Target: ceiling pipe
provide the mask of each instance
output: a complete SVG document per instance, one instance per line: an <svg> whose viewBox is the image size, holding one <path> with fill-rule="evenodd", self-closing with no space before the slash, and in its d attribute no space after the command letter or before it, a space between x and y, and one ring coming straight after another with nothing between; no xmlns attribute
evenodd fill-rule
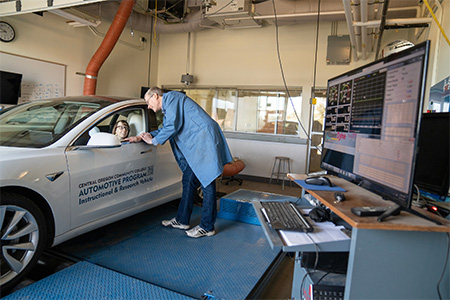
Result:
<svg viewBox="0 0 450 300"><path fill-rule="evenodd" d="M379 38L377 42L377 46L375 56L375 60L379 58L379 55L381 44L383 33L385 29L386 17L389 5L390 0L385 0L383 4L382 14L381 18L380 29L380 33Z"/></svg>
<svg viewBox="0 0 450 300"><path fill-rule="evenodd" d="M351 1L352 12L353 16L353 20L357 21L361 21L361 15L360 4L360 0L355 0ZM362 28L358 27L356 29L355 27L356 35L356 46L357 52L362 52L361 30L361 29Z"/></svg>
<svg viewBox="0 0 450 300"><path fill-rule="evenodd" d="M374 19L377 20L381 20L382 12L382 3L381 3L377 1L377 4L374 3L374 7L376 4L376 11ZM380 38L380 31L379 27L378 27L374 29L374 36L373 49L375 52L375 48L379 38Z"/></svg>
<svg viewBox="0 0 450 300"><path fill-rule="evenodd" d="M368 3L368 20L375 20L375 6L373 1ZM372 52L373 50L373 46L375 35L375 30L371 28L369 29L368 27L369 31L369 40L369 47L368 45L369 52Z"/></svg>
<svg viewBox="0 0 450 300"><path fill-rule="evenodd" d="M367 47L368 43L367 38L367 27L362 25L361 30L362 46L361 44L362 52L362 59L366 61L367 55ZM367 0L361 0L360 4L361 16L361 20L363 24L367 22L368 20L368 4Z"/></svg>
<svg viewBox="0 0 450 300"><path fill-rule="evenodd" d="M86 72L83 95L96 95L96 86L98 73L100 68L111 52L116 44L126 24L133 9L135 2L134 0L122 0L118 10L110 27L105 37L100 46L94 55L91 59L87 67Z"/></svg>
<svg viewBox="0 0 450 300"><path fill-rule="evenodd" d="M347 27L349 32L350 38L351 48L352 46L351 52L353 56L354 62L358 61L357 49L355 45L356 45L356 38L354 28L352 22L352 16L351 9L350 0L343 0L344 11L345 11Z"/></svg>
<svg viewBox="0 0 450 300"><path fill-rule="evenodd" d="M250 19L259 20L271 19L275 19L275 16L277 19L284 18L292 18L313 17L317 17L318 12L306 12L302 13L297 13L274 15L253 16L249 16L233 18L227 18L223 20L230 20L228 21L237 20L246 20ZM337 16L344 15L346 11L329 11L327 12L320 12L320 15L329 16Z"/></svg>
<svg viewBox="0 0 450 300"><path fill-rule="evenodd" d="M390 19L385 21L385 25L412 25L417 24L432 23L433 19L431 18L418 18L412 19L414 18L407 19L401 18L403 19ZM373 21L361 22L355 22L354 21L353 26L358 26L362 27L363 26L372 28L379 27L381 23L381 20L371 20Z"/></svg>

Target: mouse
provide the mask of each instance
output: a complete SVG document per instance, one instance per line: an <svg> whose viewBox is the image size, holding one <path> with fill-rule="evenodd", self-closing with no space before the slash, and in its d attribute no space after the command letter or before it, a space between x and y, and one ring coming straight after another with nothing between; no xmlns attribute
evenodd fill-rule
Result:
<svg viewBox="0 0 450 300"><path fill-rule="evenodd" d="M328 210L326 208L322 207L314 207L309 213L309 218L316 222L322 222L330 220L330 214Z"/></svg>
<svg viewBox="0 0 450 300"><path fill-rule="evenodd" d="M314 177L309 177L305 179L305 183L313 185L324 185L328 186L333 187L333 185L330 179L326 177L322 176L318 176Z"/></svg>

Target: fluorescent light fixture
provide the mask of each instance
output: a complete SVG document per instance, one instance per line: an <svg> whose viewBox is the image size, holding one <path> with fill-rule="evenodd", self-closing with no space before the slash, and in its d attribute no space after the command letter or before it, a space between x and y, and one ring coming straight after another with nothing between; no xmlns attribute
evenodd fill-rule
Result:
<svg viewBox="0 0 450 300"><path fill-rule="evenodd" d="M102 22L98 21L96 22L90 21L75 15L69 12L59 9L54 9L47 12L52 13L65 18L69 20L74 21L69 23L68 24L75 27L87 26L91 26L96 27Z"/></svg>
<svg viewBox="0 0 450 300"><path fill-rule="evenodd" d="M36 12L43 11L47 11L75 6L100 2L107 1L105 0L13 0L9 1L0 2L0 17L7 16Z"/></svg>

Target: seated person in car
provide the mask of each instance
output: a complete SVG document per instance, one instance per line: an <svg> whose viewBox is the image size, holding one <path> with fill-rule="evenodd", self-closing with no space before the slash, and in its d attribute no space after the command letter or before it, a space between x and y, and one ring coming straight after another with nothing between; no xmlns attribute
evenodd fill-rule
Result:
<svg viewBox="0 0 450 300"><path fill-rule="evenodd" d="M114 134L121 140L122 140L128 137L129 131L129 124L124 120L119 120L115 125L112 132Z"/></svg>

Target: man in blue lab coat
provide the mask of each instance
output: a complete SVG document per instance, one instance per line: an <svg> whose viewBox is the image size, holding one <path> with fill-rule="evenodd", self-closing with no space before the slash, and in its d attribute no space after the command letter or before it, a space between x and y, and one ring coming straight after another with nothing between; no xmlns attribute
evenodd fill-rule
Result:
<svg viewBox="0 0 450 300"><path fill-rule="evenodd" d="M177 216L169 220L162 221L162 225L179 229L189 229L189 223L194 203L194 199L197 188L201 185L203 193L203 201L201 221L198 226L186 231L187 235L195 238L215 235L214 225L217 214L216 186L215 179L222 174L224 165L233 160L224 136L218 124L197 104L183 93L172 91L163 94L162 90L157 87L153 87L147 91L144 98L149 108L155 112L162 110L164 115L163 127L157 130L127 139L131 142L144 142L155 145L162 144L169 140L176 160L183 173L182 181L183 189L182 197L178 209Z"/></svg>

